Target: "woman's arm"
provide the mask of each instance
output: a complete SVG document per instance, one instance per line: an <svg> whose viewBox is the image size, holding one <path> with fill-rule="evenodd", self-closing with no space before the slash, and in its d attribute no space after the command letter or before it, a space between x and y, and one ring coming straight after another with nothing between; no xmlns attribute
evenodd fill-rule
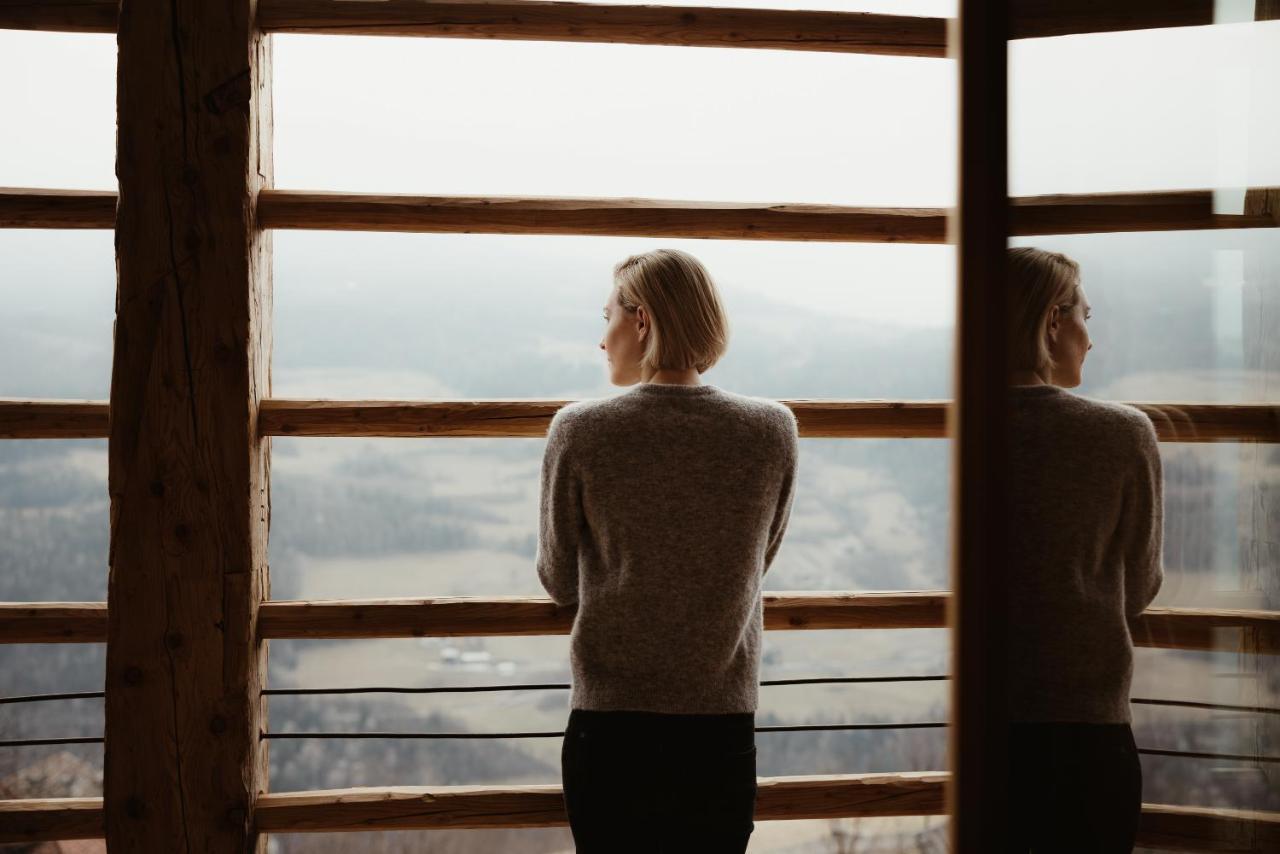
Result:
<svg viewBox="0 0 1280 854"><path fill-rule="evenodd" d="M770 528L764 558L763 573L767 573L779 549L788 525L794 499L798 456L798 426L794 413L788 408L785 417L788 423L781 451L778 457L778 464L783 467L783 476L776 509Z"/></svg>
<svg viewBox="0 0 1280 854"><path fill-rule="evenodd" d="M1132 619L1142 613L1156 596L1163 582L1162 554L1163 522L1163 495L1162 470L1155 430L1148 418L1142 414L1138 428L1138 445L1133 466L1127 481L1121 530L1127 539L1124 555L1125 587L1125 612Z"/></svg>
<svg viewBox="0 0 1280 854"><path fill-rule="evenodd" d="M564 409L557 411L549 426L541 473L540 520L536 566L541 583L554 602L562 607L578 602L578 556L582 529L585 525L585 515L583 511L581 482L570 455L571 446L565 426Z"/></svg>

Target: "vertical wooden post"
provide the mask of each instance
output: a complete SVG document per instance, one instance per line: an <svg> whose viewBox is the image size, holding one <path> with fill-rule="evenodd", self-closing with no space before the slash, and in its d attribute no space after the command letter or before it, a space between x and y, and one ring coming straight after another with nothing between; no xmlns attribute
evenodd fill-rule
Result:
<svg viewBox="0 0 1280 854"><path fill-rule="evenodd" d="M953 465L953 563L950 614L953 672L950 741L951 784L948 791L952 851L961 854L988 854L1004 850L1008 807L1006 674L1007 542L1008 495L1006 458L1008 361L1005 262L1008 230L1007 127L1007 3L962 0L949 42L959 61L959 200L951 225L958 256L956 406L952 409Z"/></svg>
<svg viewBox="0 0 1280 854"><path fill-rule="evenodd" d="M256 193L271 182L270 42L254 30L255 0L122 0L118 24L117 255L118 286L110 405L109 486L111 500L108 652L106 682L105 810L107 843L113 854L173 852L246 852L264 850L253 829L255 799L266 782L265 709L261 694L267 650L256 638L258 605L269 594L267 568L269 441L257 437L258 403L270 394L271 316L270 236L256 228Z"/></svg>

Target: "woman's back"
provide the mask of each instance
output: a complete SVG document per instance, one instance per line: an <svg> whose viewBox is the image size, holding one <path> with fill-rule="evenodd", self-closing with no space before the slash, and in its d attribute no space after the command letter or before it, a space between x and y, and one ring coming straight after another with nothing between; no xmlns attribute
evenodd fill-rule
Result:
<svg viewBox="0 0 1280 854"><path fill-rule="evenodd" d="M1083 398L1054 385L1013 386L1010 431L1011 487L1009 613L1010 717L1016 721L1128 722L1132 656L1128 620L1142 612L1159 590L1162 577L1160 550L1162 524L1160 464L1154 427L1144 413L1132 407Z"/></svg>
<svg viewBox="0 0 1280 854"><path fill-rule="evenodd" d="M538 571L545 587L561 605L580 600L571 643L574 708L702 714L752 712L757 706L762 579L781 542L793 500L798 428L791 409L775 401L734 394L709 385L681 385L644 382L616 397L576 402L558 411L550 431L544 465Z"/></svg>

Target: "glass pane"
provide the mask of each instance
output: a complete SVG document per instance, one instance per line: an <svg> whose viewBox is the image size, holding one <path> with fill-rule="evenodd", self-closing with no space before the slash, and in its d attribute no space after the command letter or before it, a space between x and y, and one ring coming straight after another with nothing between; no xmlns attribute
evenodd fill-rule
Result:
<svg viewBox="0 0 1280 854"><path fill-rule="evenodd" d="M115 189L116 79L116 40L113 34L77 34L0 30L0 115L5 116L5 131L0 136L0 186L38 188L90 189Z"/></svg>
<svg viewBox="0 0 1280 854"><path fill-rule="evenodd" d="M110 501L107 486L107 439L46 440L9 440L0 441L0 601L106 601Z"/></svg>
<svg viewBox="0 0 1280 854"><path fill-rule="evenodd" d="M0 230L0 265L5 273L0 278L0 397L108 400L110 389L116 292L113 232L102 230L5 230Z"/></svg>
<svg viewBox="0 0 1280 854"><path fill-rule="evenodd" d="M274 51L274 119L276 182L278 187L388 193L595 196L919 206L948 205L954 199L955 67L949 60L787 51L442 39L334 38L276 35Z"/></svg>
<svg viewBox="0 0 1280 854"><path fill-rule="evenodd" d="M1280 78L1280 21L1110 33L1015 41L1010 44L1010 194L1024 195L1280 185L1280 94L1273 82Z"/></svg>

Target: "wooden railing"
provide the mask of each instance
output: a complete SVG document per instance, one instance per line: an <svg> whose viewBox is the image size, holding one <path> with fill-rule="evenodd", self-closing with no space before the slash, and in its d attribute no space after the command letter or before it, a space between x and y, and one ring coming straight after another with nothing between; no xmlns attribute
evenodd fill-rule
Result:
<svg viewBox="0 0 1280 854"><path fill-rule="evenodd" d="M385 830L553 827L567 824L560 786L529 785L514 787L378 787L261 794L256 811L259 833L331 832ZM757 821L945 814L944 791L949 776L941 771L912 773L760 778L755 817ZM1223 809L1143 804L1137 843L1143 846L1192 851L1273 852L1280 843L1280 814ZM0 802L0 843L103 837L105 831L102 798L57 798Z"/></svg>
<svg viewBox="0 0 1280 854"><path fill-rule="evenodd" d="M334 2L330 0L258 0L257 25L262 31L564 41L802 50L942 58L949 53L946 19L832 12L540 2ZM949 210L623 199L402 196L266 190L256 196L259 227L456 233L613 235L729 239L943 243ZM266 794L254 803L254 825L261 833L462 827L533 827L565 824L560 788L554 786L381 788ZM565 634L574 615L540 598L263 602L255 613L258 639ZM331 401L263 400L257 436L542 436L560 401ZM1210 191L1037 197L1013 200L1011 231L1016 235L1280 227L1278 207L1257 204L1238 214L1217 213ZM756 816L759 820L944 814L945 773L762 778ZM768 595L764 617L768 630L946 627L946 592L870 593L791 593ZM1014 0L1011 32L1015 38L1212 24L1213 0L1130 0L1122 5L1085 0ZM1273 612L1151 608L1133 626L1135 643L1146 647L1280 652L1280 616ZM1280 845L1280 815L1145 804L1139 844L1188 850L1269 851ZM806 437L941 438L947 436L947 402L788 400ZM1177 403L1143 404L1164 441L1280 441L1276 407ZM112 192L0 189L0 228L114 228L117 198ZM0 603L0 643L100 643L108 639L106 603ZM105 829L102 798L0 801L0 843L100 837ZM103 438L108 436L109 406L101 401L0 400L0 438ZM0 28L114 33L117 0L0 0Z"/></svg>
<svg viewBox="0 0 1280 854"><path fill-rule="evenodd" d="M340 639L416 637L565 635L571 630L574 614L541 597L445 597L356 600L268 601L259 606L258 635L261 639ZM769 593L764 596L764 626L770 631L844 629L945 629L947 592L802 592ZM1280 612L1239 609L1152 607L1133 623L1134 644L1152 648L1280 653ZM0 643L105 643L107 635L107 605L101 602L0 603Z"/></svg>
<svg viewBox="0 0 1280 854"><path fill-rule="evenodd" d="M294 437L346 437L533 438L545 436L552 415L569 401L525 399L436 401L276 399L264 400L259 412L258 435ZM872 401L783 399L797 416L800 434L803 438L873 438L932 439L947 438L947 401ZM1280 442L1280 406L1265 404L1234 404L1133 402L1151 418L1162 442ZM0 439L107 438L109 405L104 401L0 399Z"/></svg>
<svg viewBox="0 0 1280 854"><path fill-rule="evenodd" d="M262 31L327 34L346 34L559 41L803 50L925 57L947 57L948 19L846 12L681 6L656 6L510 0L475 1L382 0L378 2L335 2L331 0L258 0L258 24ZM1012 37L1021 39L1098 32L1207 25L1215 23L1214 0L1128 0L1122 4L1091 0L1016 0L1010 3ZM0 28L107 33L116 31L117 0L0 0Z"/></svg>
<svg viewBox="0 0 1280 854"><path fill-rule="evenodd" d="M269 189L259 193L259 223L264 228L439 233L661 237L750 240L942 244L947 241L947 208L878 208L786 203L745 203L621 198L383 195ZM1145 231L1280 228L1280 212L1218 213L1211 190L1168 192L1037 196L1013 199L1012 234L1022 236ZM107 229L114 227L116 196L108 191L0 188L0 228Z"/></svg>

